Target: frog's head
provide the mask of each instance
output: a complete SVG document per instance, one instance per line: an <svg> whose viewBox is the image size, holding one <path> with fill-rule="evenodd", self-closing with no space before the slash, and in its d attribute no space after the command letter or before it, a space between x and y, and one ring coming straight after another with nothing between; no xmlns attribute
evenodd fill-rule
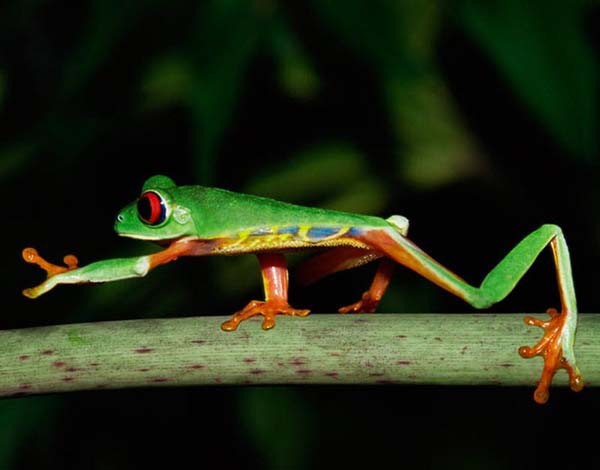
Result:
<svg viewBox="0 0 600 470"><path fill-rule="evenodd" d="M153 241L169 241L196 233L190 209L177 202L177 187L173 180L165 176L158 175L150 178L144 183L140 197L135 201L121 210L116 218L115 229L120 236Z"/></svg>

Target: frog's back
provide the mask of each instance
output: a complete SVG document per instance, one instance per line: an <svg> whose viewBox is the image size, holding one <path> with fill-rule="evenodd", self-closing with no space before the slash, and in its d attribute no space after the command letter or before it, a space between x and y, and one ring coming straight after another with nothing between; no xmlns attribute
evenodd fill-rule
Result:
<svg viewBox="0 0 600 470"><path fill-rule="evenodd" d="M295 230L310 229L315 233L332 233L336 229L345 229L375 227L391 227L388 222L379 217L349 213L326 209L306 207L262 197L237 193L221 189L198 186L185 186L178 189L185 193L185 199L194 202L193 215L198 234L202 238L214 238L238 235L243 232L256 233L278 231L282 232Z"/></svg>

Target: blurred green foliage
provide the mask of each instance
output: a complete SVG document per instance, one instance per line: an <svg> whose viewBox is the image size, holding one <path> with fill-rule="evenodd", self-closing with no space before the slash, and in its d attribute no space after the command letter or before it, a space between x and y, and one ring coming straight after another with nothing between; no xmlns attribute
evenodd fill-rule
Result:
<svg viewBox="0 0 600 470"><path fill-rule="evenodd" d="M271 469L277 469L286 468L291 470L309 468L314 457L311 451L315 446L316 437L313 432L318 425L317 420L309 405L298 391L292 388L261 388L251 387L240 394L239 407L239 415L246 432L262 454L263 463L262 468Z"/></svg>
<svg viewBox="0 0 600 470"><path fill-rule="evenodd" d="M462 25L490 55L498 68L512 85L514 89L549 132L574 157L591 159L596 157L598 152L598 65L584 28L584 13L590 5L587 0L576 0L568 2L553 0L542 2L524 2L516 0L485 2L461 1L457 12Z"/></svg>
<svg viewBox="0 0 600 470"><path fill-rule="evenodd" d="M50 423L55 419L60 407L59 401L53 397L33 397L32 399L26 400L13 399L0 402L0 468L10 469L19 458L18 452L24 452L45 450L44 442L36 442L29 450L27 444L36 434L40 433L42 438L46 435L46 430L38 430L40 423Z"/></svg>
<svg viewBox="0 0 600 470"><path fill-rule="evenodd" d="M17 257L21 247L32 244L52 260L74 249L84 262L152 250L141 243L112 240L112 218L120 205L135 197L144 179L154 173L168 173L180 183L212 184L298 203L373 214L405 213L415 223L411 233L434 256L475 280L520 238L543 221L563 224L574 256L575 276L583 310L599 311L594 294L600 250L598 175L598 8L586 0L546 1L423 0L416 2L328 0L307 3L229 0L191 2L92 0L75 5L27 0L0 5L0 178L5 211L3 239L10 261L1 268L7 326L204 313L230 313L261 291L256 261L251 257L179 261L142 280L61 290L33 304L19 297L18 290L39 280ZM398 389L406 404L387 393L372 401L372 389L345 392L329 389L306 398L304 390L279 388L242 389L209 391L183 390L171 395L159 391L90 396L85 423L67 412L79 398L5 400L0 409L0 468L136 468L162 460L141 450L152 436L138 432L164 420L177 438L184 441L183 425L196 422L194 446L236 468L249 459L261 468L310 468L317 462L350 466L390 460L468 467L470 454L476 463L508 461L522 454L491 439L512 432L508 399L493 410L461 393ZM462 311L465 307L409 273L401 272L381 306L384 311ZM292 293L292 299L321 312L349 302L369 281L370 272L358 270ZM551 268L543 264L500 310L539 311L555 300L547 290ZM64 433L83 448L103 424L110 430L89 444L101 456L89 463L79 453L24 446L32 437L56 444ZM157 451L171 456L184 450L166 434ZM124 408L136 418L135 436L125 435ZM523 405L524 419L550 420L545 413ZM533 436L533 446L555 436L550 425ZM126 438L135 466L121 451L109 450ZM554 410L553 421L568 429L573 419ZM381 428L394 413L399 414L392 434ZM588 401L576 403L591 417L598 409ZM545 456L521 457L520 463L551 461ZM151 400L148 410L139 408L138 394ZM116 414L113 423L105 424L106 407ZM530 395L518 392L514 400L526 402ZM439 424L460 421L455 431ZM402 456L393 446L408 442ZM441 450L437 457L428 456L432 447Z"/></svg>

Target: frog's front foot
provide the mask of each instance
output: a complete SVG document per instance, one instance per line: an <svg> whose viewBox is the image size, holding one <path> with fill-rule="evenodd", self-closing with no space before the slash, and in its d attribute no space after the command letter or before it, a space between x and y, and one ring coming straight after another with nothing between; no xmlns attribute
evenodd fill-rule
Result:
<svg viewBox="0 0 600 470"><path fill-rule="evenodd" d="M342 307L338 309L338 313L374 313L380 300L380 299L375 298L369 290L363 293L361 300L349 305Z"/></svg>
<svg viewBox="0 0 600 470"><path fill-rule="evenodd" d="M282 300L269 300L267 301L252 301L243 309L235 313L230 320L223 323L220 327L225 331L232 331L236 329L241 322L253 316L260 315L264 317L262 324L262 329L267 330L275 327L275 316L279 314L297 316L303 317L309 314L310 310L297 309L290 307L286 301Z"/></svg>
<svg viewBox="0 0 600 470"><path fill-rule="evenodd" d="M76 269L78 266L78 260L73 254L66 255L63 259L65 266L61 266L50 263L40 256L36 249L30 247L23 249L22 256L27 263L35 264L47 272L47 277L46 281L56 275L59 274ZM35 287L26 289L22 293L29 298L35 298L45 291L42 286L46 284L43 283Z"/></svg>
<svg viewBox="0 0 600 470"><path fill-rule="evenodd" d="M550 319L546 321L529 316L524 318L525 324L538 326L544 329L544 334L540 341L531 347L523 346L519 348L519 354L525 358L530 358L538 355L543 357L544 365L540 381L534 393L534 398L537 403L544 403L548 400L550 384L557 370L561 368L565 368L569 376L569 386L574 391L581 391L584 385L583 379L576 365L573 350L574 325L571 325L569 312L560 313L555 309L547 309Z"/></svg>

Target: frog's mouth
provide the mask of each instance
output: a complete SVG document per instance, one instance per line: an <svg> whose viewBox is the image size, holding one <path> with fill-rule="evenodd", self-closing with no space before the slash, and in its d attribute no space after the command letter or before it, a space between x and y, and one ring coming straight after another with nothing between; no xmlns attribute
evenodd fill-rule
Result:
<svg viewBox="0 0 600 470"><path fill-rule="evenodd" d="M120 215L115 222L114 229L118 236L122 237L154 242L161 244L169 244L177 240L185 237L185 234L179 233L175 231L165 230L165 228L151 228L141 225L141 223L128 223L127 219Z"/></svg>
<svg viewBox="0 0 600 470"><path fill-rule="evenodd" d="M156 242L162 244L163 242L167 244L178 238L160 238L156 236L137 233L130 233L116 229L118 236L128 238L139 240Z"/></svg>
<svg viewBox="0 0 600 470"><path fill-rule="evenodd" d="M175 236L171 238L156 237L156 236L133 233L119 232L118 235L123 237L128 238L139 240L152 242L161 246L169 246L174 243L179 242L183 240L192 240L198 237L182 236Z"/></svg>

